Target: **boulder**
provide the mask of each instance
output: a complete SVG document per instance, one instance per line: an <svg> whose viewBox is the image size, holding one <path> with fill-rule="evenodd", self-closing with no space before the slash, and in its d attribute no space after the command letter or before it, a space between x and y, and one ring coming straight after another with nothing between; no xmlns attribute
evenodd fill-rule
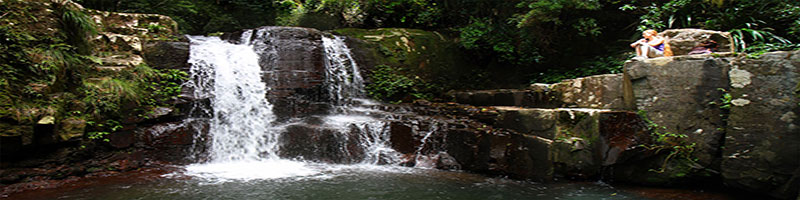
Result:
<svg viewBox="0 0 800 200"><path fill-rule="evenodd" d="M392 145L392 148L396 150L401 153L405 154L414 153L421 144L421 142L419 138L414 137L415 133L411 126L401 122L390 122L390 141Z"/></svg>
<svg viewBox="0 0 800 200"><path fill-rule="evenodd" d="M44 117L43 117L33 126L33 130L34 138L36 138L36 144L40 145L51 144L59 142L54 136L54 132L56 123L55 117L49 115Z"/></svg>
<svg viewBox="0 0 800 200"><path fill-rule="evenodd" d="M721 166L723 179L726 185L758 192L766 193L779 198L790 198L797 195L800 183L797 172L800 168L800 120L798 116L800 112L800 78L800 51L792 52L777 52L764 54L757 59L740 59L735 61L729 72L730 76L730 112L726 130L725 147L722 153L723 162Z"/></svg>
<svg viewBox="0 0 800 200"><path fill-rule="evenodd" d="M319 126L304 124L295 124L287 127L280 137L280 148L279 155L285 158L294 159L301 158L305 160L310 160L329 163L337 163L341 164L354 163L364 160L365 151L360 147L357 129L346 131Z"/></svg>
<svg viewBox="0 0 800 200"><path fill-rule="evenodd" d="M78 138L83 136L84 134L87 123L85 119L77 118L68 118L61 120L58 127L56 133L61 141L68 141L74 138Z"/></svg>
<svg viewBox="0 0 800 200"><path fill-rule="evenodd" d="M190 53L189 46L189 42L177 41L147 41L142 48L142 53L146 63L155 69L176 69L188 72L189 68L188 61Z"/></svg>
<svg viewBox="0 0 800 200"><path fill-rule="evenodd" d="M597 177L601 171L602 167L616 165L625 161L634 153L630 151L650 142L650 135L644 122L636 113L625 111L617 111L597 109L568 109L564 108L554 109L522 108L510 107L495 107L500 114L494 127L508 129L525 136L533 136L542 140L549 140L546 150L548 159L553 167L553 175L574 178L590 178ZM500 148L504 143L513 144L513 142L503 142L502 137L494 136L488 136L492 140L489 152L501 152L495 149L504 149L507 154L489 153L493 160L503 161L501 165L515 165L499 158L505 156L511 156L507 153L517 151L510 147L506 149ZM500 166L500 171L506 170Z"/></svg>
<svg viewBox="0 0 800 200"><path fill-rule="evenodd" d="M22 152L24 147L33 143L32 139L34 135L33 127L24 125L14 125L0 122L0 158L17 157L22 157L16 154Z"/></svg>
<svg viewBox="0 0 800 200"><path fill-rule="evenodd" d="M551 86L552 90L559 95L562 105L559 107L582 108L611 109L624 109L622 84L623 74L605 74L566 80L562 81Z"/></svg>
<svg viewBox="0 0 800 200"><path fill-rule="evenodd" d="M110 12L86 9L96 23L100 24L105 28L104 30L117 34L143 36L148 35L152 37L158 34L162 34L160 36L178 34L178 24L168 16L155 14L123 13Z"/></svg>
<svg viewBox="0 0 800 200"><path fill-rule="evenodd" d="M726 32L715 31L699 29L669 29L658 34L661 36L667 38L667 42L672 50L674 56L687 55L692 49L702 42L709 39L715 41L718 46L715 52L735 52L735 47L730 33Z"/></svg>
<svg viewBox="0 0 800 200"><path fill-rule="evenodd" d="M513 134L511 137L511 143L508 147L509 151L506 156L508 167L505 171L513 177L518 178L529 179L537 181L544 182L553 180L554 171L551 152L553 141L551 140L536 136L528 135Z"/></svg>
<svg viewBox="0 0 800 200"><path fill-rule="evenodd" d="M154 160L175 163L184 163L195 162L204 158L198 156L206 152L204 142L209 141L208 137L209 121L205 119L188 119L181 122L177 122L161 123L135 129L132 134L136 137L133 145L147 150L144 156ZM113 146L128 146L129 134L124 132L110 135L112 139L121 139L111 144Z"/></svg>
<svg viewBox="0 0 800 200"><path fill-rule="evenodd" d="M726 127L722 117L723 111L719 105L710 104L721 99L724 90L729 88L728 72L732 58L727 57L715 58L708 55L695 55L691 56L665 57L642 60L632 60L625 63L624 68L624 100L627 107L632 110L638 110L644 113L653 123L666 128L663 132L688 135L687 144L695 143L694 155L701 166L708 168L718 168L713 164L719 162L719 158L714 155L719 155L724 132L720 129Z"/></svg>
<svg viewBox="0 0 800 200"><path fill-rule="evenodd" d="M319 114L327 112L327 105L330 100L330 93L325 86L325 54L322 42L323 33L315 29L296 27L261 27L256 29L224 34L221 38L234 43L247 43L252 45L259 57L259 64L262 69L263 80L270 89L267 95L274 108L274 112L279 119L308 116L312 114Z"/></svg>
<svg viewBox="0 0 800 200"><path fill-rule="evenodd" d="M553 109L523 108L513 107L496 107L499 114L495 127L513 130L518 133L529 135L533 135L547 139L554 139L557 133L556 122L558 119L558 112Z"/></svg>

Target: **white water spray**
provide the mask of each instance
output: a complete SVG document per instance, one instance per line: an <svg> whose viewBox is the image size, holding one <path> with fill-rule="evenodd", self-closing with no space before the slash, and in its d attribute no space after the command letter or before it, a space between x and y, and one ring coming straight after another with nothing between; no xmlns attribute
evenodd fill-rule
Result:
<svg viewBox="0 0 800 200"><path fill-rule="evenodd" d="M372 113L383 112L379 110L360 106L374 103L365 98L364 89L364 81L360 74L358 66L342 37L334 36L331 38L323 36L322 41L325 48L326 56L326 84L333 102L335 103L335 114L325 118L325 123L340 130L340 132L357 131L358 137L361 141L356 141L365 153L362 164L395 164L400 162L400 154L391 148L389 130L386 121L367 116Z"/></svg>
<svg viewBox="0 0 800 200"><path fill-rule="evenodd" d="M189 173L203 177L230 179L247 179L274 178L309 175L317 172L307 168L303 164L286 160L281 160L277 155L278 130L272 128L271 123L275 118L272 112L272 107L265 97L268 89L262 81L262 75L261 68L258 63L259 56L249 43L249 39L252 35L252 31L248 31L243 34L243 44L233 44L223 41L217 37L192 37L191 57L189 61L192 65L192 73L214 78L206 78L194 85L196 92L209 92L197 96L211 96L211 108L212 116L209 127L209 134L211 141L209 148L210 157L206 163L190 165L186 168Z"/></svg>
<svg viewBox="0 0 800 200"><path fill-rule="evenodd" d="M211 101L210 108L200 109L211 117L208 134L210 141L208 150L209 156L206 162L187 166L187 173L191 175L218 180L242 180L308 176L324 172L325 165L281 159L278 155L280 151L279 137L287 125L276 122L271 105L266 97L270 89L261 79L270 71L262 71L265 63L271 63L278 59L278 49L273 42L279 39L270 36L270 28L244 31L237 45L216 37L191 36L191 54L190 58L192 79L187 86L194 89L196 97L209 97ZM325 54L325 85L330 95L333 107L332 114L323 117L325 127L335 129L340 134L347 134L356 131L358 141L344 141L357 143L364 153L360 159L362 164L394 164L400 162L400 155L390 147L388 127L386 121L370 117L370 113L381 111L357 105L365 105L363 79L360 75L358 67L345 43L343 38L322 36L322 44ZM346 148L341 148L344 154L350 156Z"/></svg>

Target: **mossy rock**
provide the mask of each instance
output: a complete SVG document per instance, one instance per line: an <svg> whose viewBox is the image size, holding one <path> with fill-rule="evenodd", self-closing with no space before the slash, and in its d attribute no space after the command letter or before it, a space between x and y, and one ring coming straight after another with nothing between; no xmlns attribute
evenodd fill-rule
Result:
<svg viewBox="0 0 800 200"><path fill-rule="evenodd" d="M384 65L406 69L409 73L420 77L425 81L445 86L458 87L477 85L475 75L469 72L479 69L466 53L460 49L456 40L444 34L434 31L427 31L415 29L392 28L366 29L347 28L332 30L334 34L347 36L358 39L364 42L347 42L351 49L356 49L355 53L365 55L356 55L360 65L368 68L378 65ZM358 52L362 49L366 51Z"/></svg>
<svg viewBox="0 0 800 200"><path fill-rule="evenodd" d="M9 147L13 147L20 148L20 147L32 144L33 140L34 131L32 126L28 125L16 125L0 122L0 140L4 140L2 145L8 145ZM6 146L2 149L8 149Z"/></svg>
<svg viewBox="0 0 800 200"><path fill-rule="evenodd" d="M592 145L596 144L600 138L599 131L599 120L600 112L592 112L568 110L559 110L556 126L556 138L565 138L576 137L582 139L588 145Z"/></svg>
<svg viewBox="0 0 800 200"><path fill-rule="evenodd" d="M73 138L79 138L83 136L87 125L87 121L85 119L76 117L72 117L61 120L59 128L57 133L62 141L67 141Z"/></svg>

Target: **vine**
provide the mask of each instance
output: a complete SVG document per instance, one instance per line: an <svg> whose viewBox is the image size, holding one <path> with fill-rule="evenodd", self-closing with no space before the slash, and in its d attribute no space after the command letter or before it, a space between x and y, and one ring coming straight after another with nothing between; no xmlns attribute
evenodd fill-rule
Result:
<svg viewBox="0 0 800 200"><path fill-rule="evenodd" d="M669 151L668 155L662 162L660 169L651 169L648 171L659 173L663 173L666 171L668 163L672 160L676 158L682 159L691 163L696 163L697 159L692 156L696 146L696 143L688 143L685 139L689 135L664 131L668 128L659 125L647 117L646 111L640 109L637 113L646 123L649 130L654 139L652 144L645 144L641 146L649 150L654 151L658 154L662 151Z"/></svg>

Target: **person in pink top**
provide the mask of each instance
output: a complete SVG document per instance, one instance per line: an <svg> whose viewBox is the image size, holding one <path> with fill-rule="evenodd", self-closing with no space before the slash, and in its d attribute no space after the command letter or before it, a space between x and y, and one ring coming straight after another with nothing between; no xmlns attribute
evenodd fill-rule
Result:
<svg viewBox="0 0 800 200"><path fill-rule="evenodd" d="M658 36L655 30L649 29L651 30L646 30L641 34L644 38L639 40L635 42L630 45L631 47L636 49L637 57L647 58L651 58L660 57L664 56L664 43L665 41L663 37Z"/></svg>

